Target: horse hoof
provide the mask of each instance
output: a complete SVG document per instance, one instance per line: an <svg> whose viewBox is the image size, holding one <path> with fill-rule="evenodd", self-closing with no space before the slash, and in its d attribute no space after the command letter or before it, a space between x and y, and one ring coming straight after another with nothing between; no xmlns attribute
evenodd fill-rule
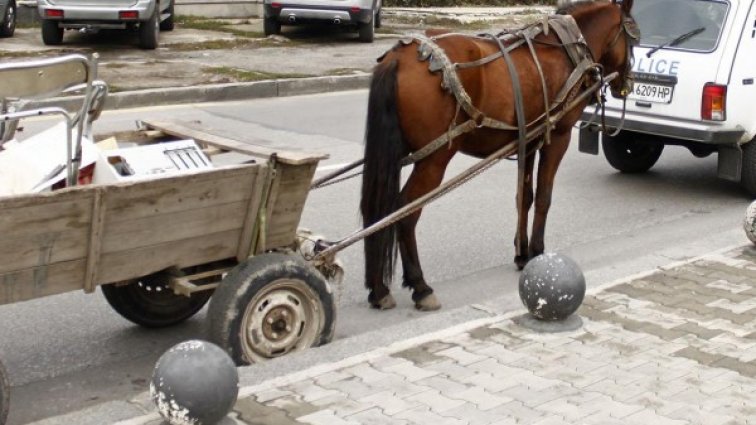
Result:
<svg viewBox="0 0 756 425"><path fill-rule="evenodd" d="M523 270L528 261L527 257L516 256L514 261L519 271Z"/></svg>
<svg viewBox="0 0 756 425"><path fill-rule="evenodd" d="M422 311L433 311L437 310L441 308L441 304L433 293L431 293L415 303L415 309Z"/></svg>
<svg viewBox="0 0 756 425"><path fill-rule="evenodd" d="M391 294L388 294L376 303L372 303L371 306L376 309L383 310L387 310L392 309L396 306L396 302Z"/></svg>

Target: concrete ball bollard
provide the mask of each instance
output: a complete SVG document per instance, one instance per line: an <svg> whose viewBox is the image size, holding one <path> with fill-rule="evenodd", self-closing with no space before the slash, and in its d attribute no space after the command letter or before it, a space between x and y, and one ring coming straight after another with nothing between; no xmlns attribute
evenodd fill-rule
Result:
<svg viewBox="0 0 756 425"><path fill-rule="evenodd" d="M743 222L743 228L747 237L752 243L756 244L756 200L748 206L746 210L745 215Z"/></svg>
<svg viewBox="0 0 756 425"><path fill-rule="evenodd" d="M584 298L586 288L584 276L578 265L571 258L555 253L545 253L530 260L524 268L519 279L519 294L523 303L534 318L545 321L557 321L564 320L575 312L580 306Z"/></svg>
<svg viewBox="0 0 756 425"><path fill-rule="evenodd" d="M239 388L238 370L229 355L216 345L202 340L190 340L175 345L163 354L156 363L150 383L150 397L156 405L159 413L170 425L208 425L215 424L224 418L231 410L237 399Z"/></svg>

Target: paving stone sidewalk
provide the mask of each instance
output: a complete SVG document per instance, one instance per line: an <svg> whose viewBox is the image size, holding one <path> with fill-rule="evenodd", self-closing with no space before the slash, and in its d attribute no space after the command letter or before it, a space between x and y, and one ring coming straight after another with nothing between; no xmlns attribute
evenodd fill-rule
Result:
<svg viewBox="0 0 756 425"><path fill-rule="evenodd" d="M579 314L584 322L580 330L563 333L536 333L517 324L521 313L461 325L445 331L331 364L317 367L243 389L232 413L223 423L279 425L308 424L316 425L419 424L424 425L587 424L657 424L756 424L756 247L745 246L637 276L587 295ZM160 425L156 414L121 423Z"/></svg>

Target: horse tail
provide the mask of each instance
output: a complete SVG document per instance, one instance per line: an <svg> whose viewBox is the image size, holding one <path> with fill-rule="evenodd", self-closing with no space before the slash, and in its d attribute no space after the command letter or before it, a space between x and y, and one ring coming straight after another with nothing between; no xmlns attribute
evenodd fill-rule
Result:
<svg viewBox="0 0 756 425"><path fill-rule="evenodd" d="M361 199L361 211L364 228L372 225L398 209L401 204L400 191L401 169L400 161L405 151L397 107L397 80L398 60L383 62L377 65L373 73L369 95ZM392 281L397 252L397 227L393 225L385 229L375 233L364 240L366 286L370 289L370 282L381 282L388 287Z"/></svg>

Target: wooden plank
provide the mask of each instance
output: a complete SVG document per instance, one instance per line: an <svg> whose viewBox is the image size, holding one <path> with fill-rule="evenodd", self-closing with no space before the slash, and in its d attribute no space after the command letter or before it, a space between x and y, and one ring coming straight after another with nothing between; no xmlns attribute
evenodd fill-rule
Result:
<svg viewBox="0 0 756 425"><path fill-rule="evenodd" d="M267 173L269 168L267 166L260 168L258 174L252 184L253 186L247 206L244 222L239 238L239 242L236 257L238 261L242 261L250 256L253 248L252 243L255 233L255 228L262 203L263 189L265 182Z"/></svg>
<svg viewBox="0 0 756 425"><path fill-rule="evenodd" d="M122 251L102 254L99 265L99 284L111 283L143 276L172 267L182 268L235 257L239 234L239 229L211 234L206 234L201 236Z"/></svg>
<svg viewBox="0 0 756 425"><path fill-rule="evenodd" d="M127 221L159 214L166 214L216 205L247 201L252 190L252 184L261 167L260 165L245 165L228 168L216 169L185 175L131 183L108 186L108 223Z"/></svg>
<svg viewBox="0 0 756 425"><path fill-rule="evenodd" d="M233 241L232 246L235 255L239 240L238 235L242 228L247 206L247 201L242 201L196 209L188 209L184 211L142 217L134 220L120 221L113 223L107 222L104 232L102 246L102 253L107 254L198 237L207 234L233 230L237 232L237 238Z"/></svg>
<svg viewBox="0 0 756 425"><path fill-rule="evenodd" d="M265 160L269 159L271 155L276 154L279 161L286 164L297 165L301 164L316 163L329 155L289 151L283 151L271 149L267 147L256 145L209 133L196 127L189 123L145 120L143 123L146 127L159 130L179 138L193 139L198 142L223 149L236 152L241 153Z"/></svg>
<svg viewBox="0 0 756 425"><path fill-rule="evenodd" d="M90 225L93 194L93 188L83 189L73 191L69 190L59 195L55 194L40 194L36 196L20 196L0 199L0 233L3 239L24 238L32 239L40 236L80 229L88 229Z"/></svg>
<svg viewBox="0 0 756 425"><path fill-rule="evenodd" d="M89 233L89 229L76 229L71 231L51 232L30 237L14 238L2 238L0 245L0 274L38 266L50 265L56 263L85 258L87 253L87 242Z"/></svg>
<svg viewBox="0 0 756 425"><path fill-rule="evenodd" d="M93 293L96 286L97 278L97 262L99 261L106 210L105 205L105 187L98 187L95 192L93 203L93 208L86 263L86 267L83 288L85 293Z"/></svg>
<svg viewBox="0 0 756 425"><path fill-rule="evenodd" d="M0 305L35 299L45 296L59 294L80 289L83 281L86 264L84 259L43 266L23 269L0 274Z"/></svg>
<svg viewBox="0 0 756 425"><path fill-rule="evenodd" d="M272 249L291 245L295 240L297 232L312 179L316 168L315 163L308 166L293 166L285 164L279 164L278 174L274 195L270 201L269 217L266 235L266 249Z"/></svg>

